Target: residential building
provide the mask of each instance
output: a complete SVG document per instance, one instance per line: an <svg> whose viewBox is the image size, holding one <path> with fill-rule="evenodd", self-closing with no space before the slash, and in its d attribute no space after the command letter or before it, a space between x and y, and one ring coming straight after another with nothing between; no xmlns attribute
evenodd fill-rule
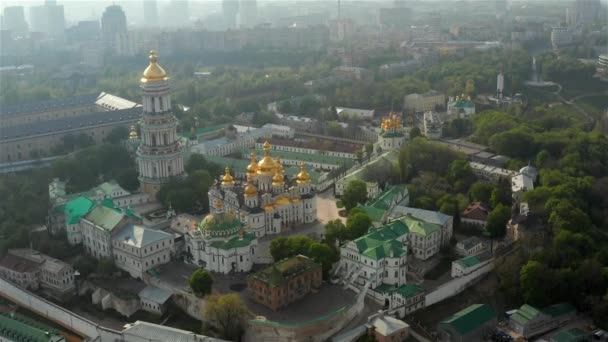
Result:
<svg viewBox="0 0 608 342"><path fill-rule="evenodd" d="M582 330L578 328L567 328L559 331L550 338L549 342L582 342L591 341L591 336L589 333Z"/></svg>
<svg viewBox="0 0 608 342"><path fill-rule="evenodd" d="M429 223L430 224L439 226L441 231L440 242L440 247L434 249L438 251L441 247L446 246L450 243L453 233L453 217L439 212L409 207L401 205L396 205L388 215L389 219L396 219L410 216L417 220Z"/></svg>
<svg viewBox="0 0 608 342"><path fill-rule="evenodd" d="M439 341L459 342L482 341L485 335L494 331L497 325L497 314L493 307L486 304L474 304L466 308L439 322L437 326L437 330L440 334Z"/></svg>
<svg viewBox="0 0 608 342"><path fill-rule="evenodd" d="M168 263L175 252L173 244L174 240L173 235L162 231L146 228L140 225L132 224L128 224L112 235L112 252L115 265L119 268L128 272L131 277L143 279L145 272L156 266Z"/></svg>
<svg viewBox="0 0 608 342"><path fill-rule="evenodd" d="M145 26L153 28L158 27L159 23L158 6L156 0L143 0L143 13L145 18L144 23Z"/></svg>
<svg viewBox="0 0 608 342"><path fill-rule="evenodd" d="M549 331L565 325L565 323L576 317L576 310L572 305L565 303L556 304L540 309L527 304L522 305L515 313L510 316L509 321L509 326L516 332L525 338L531 338L540 335Z"/></svg>
<svg viewBox="0 0 608 342"><path fill-rule="evenodd" d="M159 315L163 315L166 309L168 301L172 295L172 293L166 290L150 285L148 285L142 290L138 294L140 301L140 306L143 310Z"/></svg>
<svg viewBox="0 0 608 342"><path fill-rule="evenodd" d="M400 118L396 115L391 112L388 118L383 119L381 122L381 131L378 136L378 146L384 151L397 150L401 148L405 141L409 136L402 125Z"/></svg>
<svg viewBox="0 0 608 342"><path fill-rule="evenodd" d="M47 295L60 300L65 299L74 294L75 290L75 286L74 269L67 263L44 254L32 249L13 249L8 251L8 254L27 261L36 263L38 271L38 278L36 279L40 287Z"/></svg>
<svg viewBox="0 0 608 342"><path fill-rule="evenodd" d="M120 210L114 208L112 204L106 201L99 204L94 205L90 211L81 217L79 224L82 236L82 242L86 252L97 259L107 258L112 259L112 234L114 230L118 230L127 225L135 222L135 216L126 215Z"/></svg>
<svg viewBox="0 0 608 342"><path fill-rule="evenodd" d="M472 202L465 209L460 216L462 224L482 229L486 227L489 211L484 205L479 202Z"/></svg>
<svg viewBox="0 0 608 342"><path fill-rule="evenodd" d="M239 4L238 17L239 28L243 29L244 28L253 28L257 26L258 22L258 15L257 0L241 0Z"/></svg>
<svg viewBox="0 0 608 342"><path fill-rule="evenodd" d="M126 57L130 57L135 56L137 52L136 45L135 36L133 32L127 32L123 33L116 33L113 46L114 48L114 52L117 56Z"/></svg>
<svg viewBox="0 0 608 342"><path fill-rule="evenodd" d="M405 284L389 291L391 300L390 301L389 308L396 311L401 318L412 313L417 310L425 307L425 298L426 292L422 286L414 284Z"/></svg>
<svg viewBox="0 0 608 342"><path fill-rule="evenodd" d="M197 226L184 228L189 230L185 233L186 261L197 265L206 270L225 274L237 272L250 272L256 256L257 238L253 232L246 231L247 227L233 211L223 212L220 201L214 204L215 208L214 213L207 215Z"/></svg>
<svg viewBox="0 0 608 342"><path fill-rule="evenodd" d="M285 125L292 128L297 131L312 131L316 127L318 123L316 119L309 118L309 117L290 115L278 113L275 113L275 115L281 125Z"/></svg>
<svg viewBox="0 0 608 342"><path fill-rule="evenodd" d="M18 37L25 38L28 32L28 25L25 19L24 10L23 6L8 6L3 9L3 16L2 29L10 31L12 36L16 38Z"/></svg>
<svg viewBox="0 0 608 342"><path fill-rule="evenodd" d="M409 230L408 226L402 220L396 220L377 228L371 228L369 233L355 240L347 242L340 247L340 262L338 271L347 286L351 284L360 288L368 286L373 290L384 284L396 287L406 284L407 262Z"/></svg>
<svg viewBox="0 0 608 342"><path fill-rule="evenodd" d="M477 237L471 237L458 241L456 245L456 249L457 253L463 256L471 256L476 255L483 251L484 247L482 240Z"/></svg>
<svg viewBox="0 0 608 342"><path fill-rule="evenodd" d="M103 13L101 20L101 37L107 47L114 48L117 40L117 35L122 35L127 33L127 23L126 16L121 6L117 5L111 5L106 7Z"/></svg>
<svg viewBox="0 0 608 342"><path fill-rule="evenodd" d="M571 24L578 27L583 28L592 26L594 24L595 20L599 18L602 11L602 6L600 0L576 0L573 5L572 10L572 20Z"/></svg>
<svg viewBox="0 0 608 342"><path fill-rule="evenodd" d="M369 334L373 336L375 341L382 342L396 342L405 341L409 336L409 325L401 320L384 314L381 310L379 313L369 318L369 322L366 325Z"/></svg>
<svg viewBox="0 0 608 342"><path fill-rule="evenodd" d="M36 32L43 33L46 38L56 40L64 40L65 26L64 9L62 5L57 5L55 0L45 0L44 5L34 6L30 6L30 21L31 27L30 32Z"/></svg>
<svg viewBox="0 0 608 342"><path fill-rule="evenodd" d="M405 223L408 227L410 233L409 237L412 253L417 259L426 260L439 252L441 248L442 230L440 225L431 223L418 219L411 215L406 214L406 215L398 219Z"/></svg>
<svg viewBox="0 0 608 342"><path fill-rule="evenodd" d="M471 100L470 96L465 99L463 94L462 97L457 96L448 98L447 109L447 113L453 118L465 118L475 113L475 103Z"/></svg>
<svg viewBox="0 0 608 342"><path fill-rule="evenodd" d="M254 301L264 305L275 311L303 298L312 291L321 287L322 283L322 267L311 259L302 255L298 255L293 257L279 261L272 265L260 271L253 274L248 277L248 288L251 293L251 297Z"/></svg>
<svg viewBox="0 0 608 342"><path fill-rule="evenodd" d="M486 255L480 256L470 255L452 262L451 273L452 278L462 277L469 274L487 264L488 256Z"/></svg>
<svg viewBox="0 0 608 342"><path fill-rule="evenodd" d="M551 40L552 46L554 50L571 45L573 42L573 36L570 27L557 26L552 28L551 35Z"/></svg>
<svg viewBox="0 0 608 342"><path fill-rule="evenodd" d="M450 29L450 33L459 40L466 41L493 41L498 39L498 33L494 27L487 25L463 24L465 25L453 25Z"/></svg>
<svg viewBox="0 0 608 342"><path fill-rule="evenodd" d="M445 108L445 96L444 94L434 90L432 90L426 93L422 94L413 93L415 94L409 94L404 97L404 109L407 114L411 113L433 111L440 110Z"/></svg>
<svg viewBox="0 0 608 342"><path fill-rule="evenodd" d="M175 177L181 177L184 173L182 150L176 130L178 122L172 111L170 92L167 73L157 62L156 52L152 50L149 57L149 66L144 70L140 83L142 90L143 116L139 123L141 134L141 143L138 148L136 158L139 169L139 180L142 191L155 197L162 184Z"/></svg>
<svg viewBox="0 0 608 342"><path fill-rule="evenodd" d="M66 39L68 43L79 43L81 44L90 41L96 42L100 36L100 25L99 21L95 20L88 20L86 21L79 21L77 24L66 29Z"/></svg>
<svg viewBox="0 0 608 342"><path fill-rule="evenodd" d="M258 238L268 234L276 234L288 227L292 227L297 224L310 223L316 219L316 195L311 186L311 178L303 162L300 166L300 173L293 179L286 179L284 167L279 159L273 159L270 154L271 146L267 141L264 145L264 156L258 163L255 153L250 154L250 163L247 167L247 182L236 182L228 167L224 176L210 188L208 194L211 213L222 212L232 212L236 214L240 221L248 227Z"/></svg>
<svg viewBox="0 0 608 342"><path fill-rule="evenodd" d="M31 290L37 290L39 286L40 271L38 263L10 254L8 254L1 258L0 259L0 276L14 283L23 288Z"/></svg>
<svg viewBox="0 0 608 342"><path fill-rule="evenodd" d="M336 107L336 110L339 117L345 116L348 118L373 119L375 112L375 110L358 109L354 108Z"/></svg>
<svg viewBox="0 0 608 342"><path fill-rule="evenodd" d="M21 341L52 342L67 342L68 340L62 336L60 332L37 321L33 321L29 317L25 317L15 313L0 313L0 341L4 342Z"/></svg>
<svg viewBox="0 0 608 342"><path fill-rule="evenodd" d="M422 133L426 137L431 140L437 140L442 137L442 133L443 123L438 116L437 112L433 111L424 112L422 121L420 129Z"/></svg>

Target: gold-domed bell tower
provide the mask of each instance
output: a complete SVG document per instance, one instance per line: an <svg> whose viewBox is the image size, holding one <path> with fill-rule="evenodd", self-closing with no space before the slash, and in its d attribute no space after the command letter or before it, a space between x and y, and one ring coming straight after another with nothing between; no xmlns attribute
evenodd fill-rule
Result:
<svg viewBox="0 0 608 342"><path fill-rule="evenodd" d="M296 182L298 185L299 191L301 194L310 192L310 188L311 178L310 174L309 174L306 169L306 165L303 161L300 164L300 171L297 175L296 178Z"/></svg>
<svg viewBox="0 0 608 342"><path fill-rule="evenodd" d="M275 174L276 170L276 166L275 161L271 158L270 153L271 147L270 142L266 141L263 146L264 150L264 157L258 162L257 167L258 188L263 191L271 191L272 179Z"/></svg>
<svg viewBox="0 0 608 342"><path fill-rule="evenodd" d="M252 208L257 207L258 203L258 191L256 187L253 182L253 176L249 174L248 173L247 179L247 183L244 189L244 197L245 205L250 208Z"/></svg>
<svg viewBox="0 0 608 342"><path fill-rule="evenodd" d="M225 174L222 178L221 186L225 189L232 188L234 185L235 184L234 179L230 173L230 168L227 166L225 169Z"/></svg>
<svg viewBox="0 0 608 342"><path fill-rule="evenodd" d="M158 63L156 51L152 50L149 57L149 64L142 74L140 81L140 87L142 91L142 105L143 115L139 123L141 141L137 150L137 160L141 190L154 197L162 185L174 177L181 177L184 173L184 168L182 151L176 130L178 122L172 111L170 92L167 73Z"/></svg>

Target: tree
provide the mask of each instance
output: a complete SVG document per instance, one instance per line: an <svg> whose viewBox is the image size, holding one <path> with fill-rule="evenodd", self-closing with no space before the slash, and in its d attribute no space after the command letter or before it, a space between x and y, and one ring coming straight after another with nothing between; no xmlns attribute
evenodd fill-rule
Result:
<svg viewBox="0 0 608 342"><path fill-rule="evenodd" d="M202 269L198 269L193 272L189 278L188 282L190 287L194 293L198 296L204 296L211 293L213 282L213 280L211 276L206 270Z"/></svg>
<svg viewBox="0 0 608 342"><path fill-rule="evenodd" d="M348 184L342 196L342 201L347 211L349 211L353 208L358 204L364 204L367 200L367 188L366 183L360 180L351 180Z"/></svg>
<svg viewBox="0 0 608 342"><path fill-rule="evenodd" d="M346 227L340 219L336 219L328 222L325 226L325 240L330 246L334 246L337 241L342 241L346 239Z"/></svg>
<svg viewBox="0 0 608 342"><path fill-rule="evenodd" d="M139 187L139 178L138 180L139 172L134 168L130 168L126 169L121 169L116 172L116 179L120 186L129 191L136 191Z"/></svg>
<svg viewBox="0 0 608 342"><path fill-rule="evenodd" d="M346 230L345 238L349 240L354 240L366 234L372 224L372 220L367 213L360 211L355 211L350 213L347 219Z"/></svg>
<svg viewBox="0 0 608 342"><path fill-rule="evenodd" d="M367 157L369 158L373 152L373 144L369 143L365 145L365 149Z"/></svg>
<svg viewBox="0 0 608 342"><path fill-rule="evenodd" d="M506 225L510 219L511 211L509 207L500 204L492 210L488 216L486 229L490 234L492 238L501 237L505 235L506 229Z"/></svg>
<svg viewBox="0 0 608 342"><path fill-rule="evenodd" d="M329 246L327 244L314 242L310 245L309 249L305 255L311 258L317 263L322 265L323 273L324 278L327 279L330 270L331 270L333 262L337 261L337 256L335 251Z"/></svg>
<svg viewBox="0 0 608 342"><path fill-rule="evenodd" d="M534 260L530 260L520 269L520 283L522 290L524 302L533 305L542 307L552 304L553 300L551 295L557 282L554 272L544 264Z"/></svg>
<svg viewBox="0 0 608 342"><path fill-rule="evenodd" d="M412 128L409 133L410 140L412 141L416 138L418 137L422 137L422 134L419 128L419 127L416 126Z"/></svg>
<svg viewBox="0 0 608 342"><path fill-rule="evenodd" d="M113 128L111 132L107 135L104 141L108 143L115 144L117 144L125 140L129 137L129 129L125 126L120 126Z"/></svg>
<svg viewBox="0 0 608 342"><path fill-rule="evenodd" d="M465 89L464 93L469 96L471 97L475 95L475 81L471 79L468 79L466 82Z"/></svg>
<svg viewBox="0 0 608 342"><path fill-rule="evenodd" d="M470 166L468 161L462 159L458 159L449 164L448 179L449 181L456 191L465 191L476 178Z"/></svg>
<svg viewBox="0 0 608 342"><path fill-rule="evenodd" d="M476 182L470 187L469 192L470 197L475 201L477 201L488 204L490 201L494 187L492 184L484 182Z"/></svg>
<svg viewBox="0 0 608 342"><path fill-rule="evenodd" d="M288 238L284 237L279 237L272 240L270 244L270 253L275 261L281 260L288 257L289 252L288 243L289 245Z"/></svg>
<svg viewBox="0 0 608 342"><path fill-rule="evenodd" d="M457 199L453 195L447 194L446 194L437 201L436 205L439 209L440 212L446 214L446 215L455 216L459 214L459 204Z"/></svg>
<svg viewBox="0 0 608 342"><path fill-rule="evenodd" d="M219 295L213 295L208 297L204 312L204 317L210 321L219 328L221 337L228 340L235 341L239 341L242 334L244 321L251 313L241 299L238 294L231 293L233 294Z"/></svg>

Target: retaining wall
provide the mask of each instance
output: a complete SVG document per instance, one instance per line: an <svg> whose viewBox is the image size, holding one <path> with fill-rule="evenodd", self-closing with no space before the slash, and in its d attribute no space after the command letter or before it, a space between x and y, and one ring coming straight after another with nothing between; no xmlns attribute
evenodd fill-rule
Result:
<svg viewBox="0 0 608 342"><path fill-rule="evenodd" d="M425 306L430 306L462 292L474 282L478 281L481 277L491 271L494 267L494 260L493 259L486 261L485 265L467 275L457 278L455 278L446 283L441 285L426 295L425 300Z"/></svg>

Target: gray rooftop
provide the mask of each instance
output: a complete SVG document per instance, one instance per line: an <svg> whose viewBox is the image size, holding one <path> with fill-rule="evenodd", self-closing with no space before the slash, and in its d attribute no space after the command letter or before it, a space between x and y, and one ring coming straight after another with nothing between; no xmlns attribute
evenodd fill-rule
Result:
<svg viewBox="0 0 608 342"><path fill-rule="evenodd" d="M93 105L100 95L101 94L89 94L85 95L82 95L70 97L27 103L5 106L0 107L0 116L11 116L23 113L41 112L44 111L80 106L88 104Z"/></svg>
<svg viewBox="0 0 608 342"><path fill-rule="evenodd" d="M163 305L171 296L173 294L169 291L150 285L148 285L138 294L139 298Z"/></svg>
<svg viewBox="0 0 608 342"><path fill-rule="evenodd" d="M390 214L390 218L397 218L409 214L420 220L430 223L437 224L442 226L452 219L452 216L446 215L442 213L434 211L402 206L395 206Z"/></svg>
<svg viewBox="0 0 608 342"><path fill-rule="evenodd" d="M128 224L123 227L113 238L113 240L122 241L120 242L126 243L135 247L141 248L162 240L172 237L172 235L163 231L146 228L142 226L138 225Z"/></svg>
<svg viewBox="0 0 608 342"><path fill-rule="evenodd" d="M129 336L137 337L141 340L145 340L151 342L165 342L169 341L174 342L227 342L227 341L211 337L196 334L192 332L155 324L142 321L136 321L135 323L126 325L122 333L126 341L130 341Z"/></svg>
<svg viewBox="0 0 608 342"><path fill-rule="evenodd" d="M42 121L26 124L13 126L9 128L4 128L0 129L0 141L5 141L14 139L55 133L104 125L120 122L131 122L139 118L142 112L140 107L126 109L113 111L103 111L86 115L79 116L46 121Z"/></svg>

